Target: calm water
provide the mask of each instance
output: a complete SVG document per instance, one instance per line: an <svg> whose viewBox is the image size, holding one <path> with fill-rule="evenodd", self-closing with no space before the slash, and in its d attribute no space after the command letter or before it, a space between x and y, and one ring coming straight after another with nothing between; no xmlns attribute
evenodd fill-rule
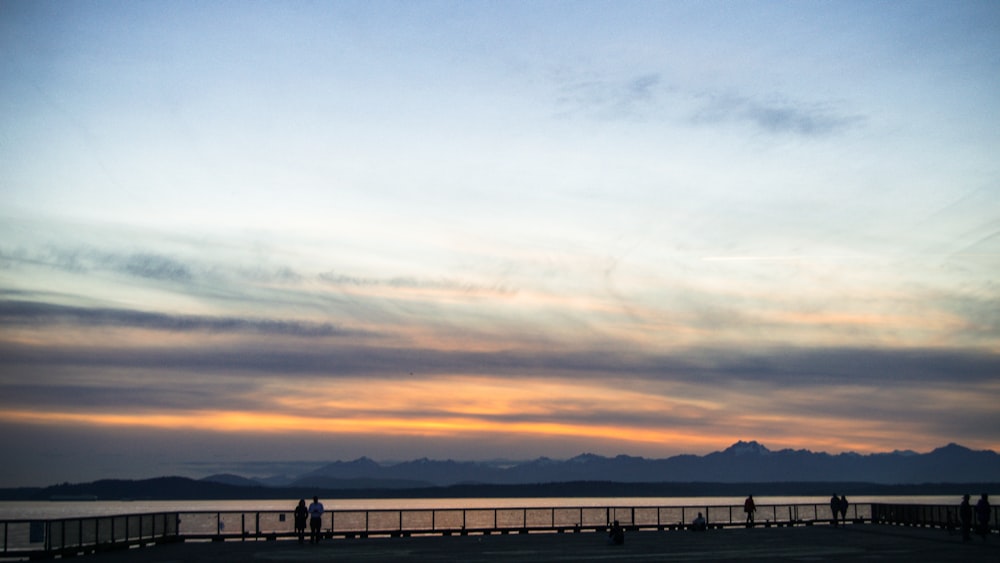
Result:
<svg viewBox="0 0 1000 563"><path fill-rule="evenodd" d="M444 499L320 499L328 510L431 509L460 508L557 507L662 506L742 506L745 497L578 497L574 498L479 498ZM0 519L40 519L155 512L194 511L261 511L270 510L293 511L298 499L284 500L170 501L89 501L78 502L56 501L0 501ZM853 503L888 503L958 505L960 498L952 495L942 496L861 496L848 498ZM754 496L758 507L775 504L827 504L830 497Z"/></svg>

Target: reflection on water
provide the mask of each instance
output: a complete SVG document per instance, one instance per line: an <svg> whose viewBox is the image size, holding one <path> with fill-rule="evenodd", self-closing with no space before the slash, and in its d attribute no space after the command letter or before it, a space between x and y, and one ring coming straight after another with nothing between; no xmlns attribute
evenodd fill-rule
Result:
<svg viewBox="0 0 1000 563"><path fill-rule="evenodd" d="M693 507L722 506L742 506L745 497L570 497L566 498L474 498L440 499L321 499L328 510L385 510L552 507L600 507L689 506ZM161 512L192 511L259 511L286 510L291 513L299 499L279 500L265 500L105 501L74 502L62 501L0 501L0 519L42 519ZM848 499L853 503L890 503L909 504L958 505L960 497L949 495L927 495L923 496L860 496ZM758 507L775 504L827 504L829 497L809 496L755 497Z"/></svg>

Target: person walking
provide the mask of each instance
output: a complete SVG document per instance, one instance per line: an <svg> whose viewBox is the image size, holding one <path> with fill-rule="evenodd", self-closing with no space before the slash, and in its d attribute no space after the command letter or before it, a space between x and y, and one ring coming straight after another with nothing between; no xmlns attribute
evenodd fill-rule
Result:
<svg viewBox="0 0 1000 563"><path fill-rule="evenodd" d="M749 529L749 527L753 527L754 523L755 514L756 508L752 495L749 495L745 501L744 506L744 510L746 514L746 525Z"/></svg>
<svg viewBox="0 0 1000 563"><path fill-rule="evenodd" d="M307 519L308 519L309 513L304 499L300 499L300 500L294 511L294 526L298 539L299 544L303 544Z"/></svg>
<svg viewBox="0 0 1000 563"><path fill-rule="evenodd" d="M319 502L318 497L314 496L313 501L308 507L308 511L310 518L310 544L319 544L322 525L322 517L324 510L323 504Z"/></svg>

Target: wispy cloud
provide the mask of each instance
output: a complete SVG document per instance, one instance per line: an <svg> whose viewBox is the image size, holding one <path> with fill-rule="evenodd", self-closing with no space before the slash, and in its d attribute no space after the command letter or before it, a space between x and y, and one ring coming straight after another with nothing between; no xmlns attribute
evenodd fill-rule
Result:
<svg viewBox="0 0 1000 563"><path fill-rule="evenodd" d="M560 77L556 101L557 115L566 117L578 114L605 119L629 119L642 116L648 111L656 107L658 93L663 88L661 76L657 73L646 73L623 79L616 79L599 77L581 78Z"/></svg>
<svg viewBox="0 0 1000 563"><path fill-rule="evenodd" d="M863 116L846 114L836 111L829 104L804 103L787 100L762 100L749 97L730 95L711 94L698 97L703 103L692 117L692 121L697 124L746 123L765 133L778 134L790 134L808 137L819 137L841 132L864 122Z"/></svg>
<svg viewBox="0 0 1000 563"><path fill-rule="evenodd" d="M188 266L177 260L166 256L149 253L138 253L124 256L114 257L109 262L114 269L135 276L155 280L178 282L189 282L193 276Z"/></svg>
<svg viewBox="0 0 1000 563"><path fill-rule="evenodd" d="M288 266L263 267L259 265L247 266L217 263L206 263L202 260L151 250L122 251L93 245L50 244L45 246L8 248L0 248L0 268L14 268L24 266L42 267L74 274L85 274L95 272L108 272L121 275L140 281L164 282L169 284L188 285L213 281L221 275L225 275L253 282L269 282L292 283L302 281L303 275ZM188 246L187 250L204 255L204 250Z"/></svg>
<svg viewBox="0 0 1000 563"><path fill-rule="evenodd" d="M640 381L667 381L722 386L741 381L789 387L816 387L858 384L890 387L905 383L938 383L945 377L950 381L969 383L992 381L1000 370L1000 356L981 351L961 349L774 348L748 351L705 347L672 350L669 354L593 346L582 349L564 344L542 348L506 348L498 341L494 350L474 351L450 348L411 347L399 342L381 341L374 344L353 337L326 341L320 348L308 342L260 341L258 336L333 337L356 334L329 326L292 323L259 323L236 319L171 319L162 317L48 308L5 306L4 325L13 327L12 321L31 322L26 314L42 309L42 317L52 321L67 315L79 321L122 324L174 331L227 330L250 333L245 340L227 343L185 343L169 347L98 341L31 345L0 343L0 369L12 366L79 366L143 369L157 369L163 366L199 373L214 370L251 373L311 374L320 377L347 377L366 374L374 378L404 378L413 373L428 376L475 374L518 379L541 377L570 377L577 380L600 379L612 375Z"/></svg>
<svg viewBox="0 0 1000 563"><path fill-rule="evenodd" d="M640 119L660 122L680 118L699 125L730 123L745 123L764 133L779 135L797 135L807 137L820 137L838 133L863 124L865 120L864 116L842 112L833 103L798 101L777 95L768 98L716 92L705 93L665 83L661 74L653 72L622 79L607 77L574 78L560 77L556 100L557 114L564 117L580 115L600 119Z"/></svg>
<svg viewBox="0 0 1000 563"><path fill-rule="evenodd" d="M419 289L457 291L463 293L487 293L506 296L515 295L517 291L505 285L484 285L451 278L439 278L433 279L408 276L400 276L384 278L354 276L331 271L318 274L319 279L332 285L348 287L383 287L405 289Z"/></svg>
<svg viewBox="0 0 1000 563"><path fill-rule="evenodd" d="M0 250L0 262L9 268L18 265L26 265L41 266L73 273L85 273L91 271L111 271L137 278L152 280L183 283L191 282L196 277L191 266L174 257L159 253L145 251L133 252L108 252L92 247L67 247L50 245L44 248L36 249L21 248Z"/></svg>
<svg viewBox="0 0 1000 563"><path fill-rule="evenodd" d="M9 327L31 325L73 324L85 327L121 327L178 332L251 333L306 337L313 337L363 334L358 331L341 328L328 323L319 323L227 316L176 315L123 309L78 307L22 301L0 301L0 323Z"/></svg>

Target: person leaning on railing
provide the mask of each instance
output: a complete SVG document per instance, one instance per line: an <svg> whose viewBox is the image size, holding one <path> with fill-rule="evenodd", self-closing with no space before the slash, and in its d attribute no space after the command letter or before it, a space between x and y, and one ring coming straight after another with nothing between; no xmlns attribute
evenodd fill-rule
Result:
<svg viewBox="0 0 1000 563"><path fill-rule="evenodd" d="M978 532L982 537L984 541L989 533L989 522L991 509L987 494L983 493L975 508L976 515L978 522Z"/></svg>
<svg viewBox="0 0 1000 563"><path fill-rule="evenodd" d="M300 500L294 511L294 527L300 544L304 543L304 539L306 524L306 522L309 516L309 512L306 506L304 498Z"/></svg>
<svg viewBox="0 0 1000 563"><path fill-rule="evenodd" d="M970 495L965 494L959 508L959 515L963 541L969 541L971 538L971 534L972 518L973 514L971 505L969 503Z"/></svg>

